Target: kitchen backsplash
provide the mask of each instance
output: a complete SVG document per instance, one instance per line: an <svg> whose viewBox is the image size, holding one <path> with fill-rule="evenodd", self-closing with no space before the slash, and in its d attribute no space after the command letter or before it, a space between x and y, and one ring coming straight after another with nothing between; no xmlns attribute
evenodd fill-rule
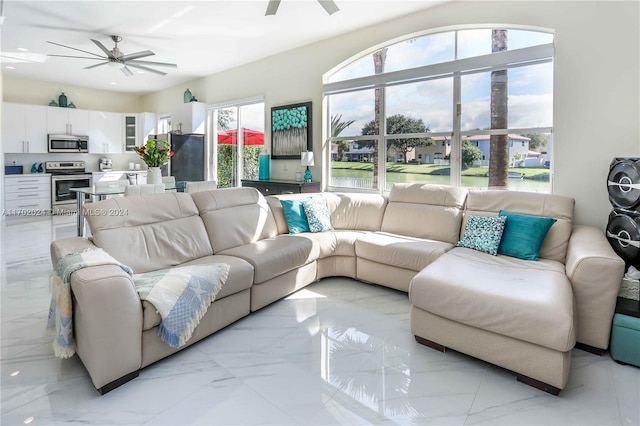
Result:
<svg viewBox="0 0 640 426"><path fill-rule="evenodd" d="M33 163L43 163L47 161L86 161L86 172L95 172L99 171L99 158L111 158L113 170L120 171L128 170L131 162L139 164L142 170L147 168L143 161L136 153L116 154L72 154L59 154L49 153L47 154L4 154L4 165L21 165L25 174L30 173L31 167Z"/></svg>

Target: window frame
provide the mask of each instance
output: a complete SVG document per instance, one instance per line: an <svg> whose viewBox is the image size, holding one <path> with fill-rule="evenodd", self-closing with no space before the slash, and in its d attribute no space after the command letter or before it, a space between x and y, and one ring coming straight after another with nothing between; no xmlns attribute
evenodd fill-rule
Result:
<svg viewBox="0 0 640 426"><path fill-rule="evenodd" d="M462 148L462 137L478 134L478 130L461 130L461 114L463 106L461 102L461 77L474 74L554 62L555 53L554 42L450 61L339 81L328 82L331 75L338 72L351 64L380 50L406 40L446 32L455 32L456 45L455 49L457 57L458 32L470 29L500 29L536 32L554 34L552 30L536 28L526 28L515 25L511 26L450 28L439 31L429 31L393 40L366 50L341 64L325 74L323 88L323 118L327 137L324 140L323 152L324 176L328 178L325 187L328 191L346 191L354 188L334 186L331 181L331 146L333 142L342 141L375 140L378 145L378 152L386 154L378 156L378 189L360 191L382 193L388 192L386 188L386 155L387 140L420 137L448 137L451 145L450 162L450 185L462 186L462 166L461 162ZM430 132L426 134L417 134L389 135L386 131L386 113L385 88L400 85L453 77L453 130L445 132ZM331 137L330 125L331 109L331 95L375 89L382 89L378 119L380 124L380 135ZM495 129L481 130L484 135L506 135L510 133L527 134L534 133L553 134L553 122L551 126L537 127ZM553 188L553 174L550 169L550 193Z"/></svg>

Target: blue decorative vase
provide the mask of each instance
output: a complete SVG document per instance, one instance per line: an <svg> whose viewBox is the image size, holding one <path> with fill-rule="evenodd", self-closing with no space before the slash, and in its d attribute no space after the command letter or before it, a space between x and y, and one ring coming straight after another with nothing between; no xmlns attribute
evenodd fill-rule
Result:
<svg viewBox="0 0 640 426"><path fill-rule="evenodd" d="M189 89L187 88L184 93L184 103L192 102L191 101L193 97L193 96Z"/></svg>
<svg viewBox="0 0 640 426"><path fill-rule="evenodd" d="M63 91L59 97L58 103L59 107L67 107L67 96L66 96Z"/></svg>
<svg viewBox="0 0 640 426"><path fill-rule="evenodd" d="M259 156L259 180L263 180L268 181L270 178L270 157L268 153L264 150Z"/></svg>

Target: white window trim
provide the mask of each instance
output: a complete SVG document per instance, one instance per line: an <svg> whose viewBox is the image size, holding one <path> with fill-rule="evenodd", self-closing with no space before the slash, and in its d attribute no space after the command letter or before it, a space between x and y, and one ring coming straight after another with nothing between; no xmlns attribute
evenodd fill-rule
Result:
<svg viewBox="0 0 640 426"><path fill-rule="evenodd" d="M326 104L327 123L330 115L329 95L381 88L445 78L449 76L453 77L453 132L428 133L428 136L451 136L450 171L450 185L455 186L462 186L461 165L462 137L477 134L479 130L465 131L460 130L461 110L461 76L492 71L553 62L554 55L554 43L546 44L511 50L407 69L323 84L323 98ZM331 141L348 140L376 140L379 147L384 147L387 139L409 138L413 135L386 135L384 91L380 108L381 135L328 137L324 139L330 148ZM542 127L538 128L517 128L482 130L482 134L501 135L512 133L552 133L552 127ZM380 193L386 192L386 156L378 155L378 188L369 192ZM392 45L400 40L396 39L367 50L365 54L344 62L325 75L325 82L331 74L376 51ZM325 176L330 183L331 169L331 150L324 149L328 153L325 157ZM505 28L510 29L547 32L543 30L506 25ZM327 185L325 189L343 191L348 188ZM422 36L444 32L439 31L422 34ZM464 29L453 27L450 31L459 31ZM553 180L551 175L550 183L552 188Z"/></svg>

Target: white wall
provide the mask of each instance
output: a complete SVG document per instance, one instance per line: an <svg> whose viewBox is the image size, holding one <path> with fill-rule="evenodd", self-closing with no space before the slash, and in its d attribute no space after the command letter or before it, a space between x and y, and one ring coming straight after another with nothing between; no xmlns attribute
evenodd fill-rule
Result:
<svg viewBox="0 0 640 426"><path fill-rule="evenodd" d="M336 65L356 54L373 46L406 34L432 29L472 24L494 24L519 25L550 29L555 32L555 58L553 192L576 198L575 222L605 227L610 209L605 183L610 161L614 156L640 156L640 60L640 2L587 1L548 2L528 1L471 1L447 3L437 7L297 49L194 81L186 85L144 97L143 109L169 110L172 103L180 99L186 86L201 100L210 103L261 95L265 98L266 136L269 140L270 107L304 101L313 101L313 137L315 154L319 157L322 147L321 99L322 75ZM284 161L272 162L273 177L290 178L297 167L295 161L288 162L288 172L283 171ZM317 160L313 176L319 176L321 168Z"/></svg>
<svg viewBox="0 0 640 426"><path fill-rule="evenodd" d="M26 79L4 76L3 98L4 102L11 102L42 105L48 105L51 100L57 101L60 94L64 92L69 102L73 101L77 108L91 110L127 113L142 112L142 95L136 94L100 90L51 82Z"/></svg>

